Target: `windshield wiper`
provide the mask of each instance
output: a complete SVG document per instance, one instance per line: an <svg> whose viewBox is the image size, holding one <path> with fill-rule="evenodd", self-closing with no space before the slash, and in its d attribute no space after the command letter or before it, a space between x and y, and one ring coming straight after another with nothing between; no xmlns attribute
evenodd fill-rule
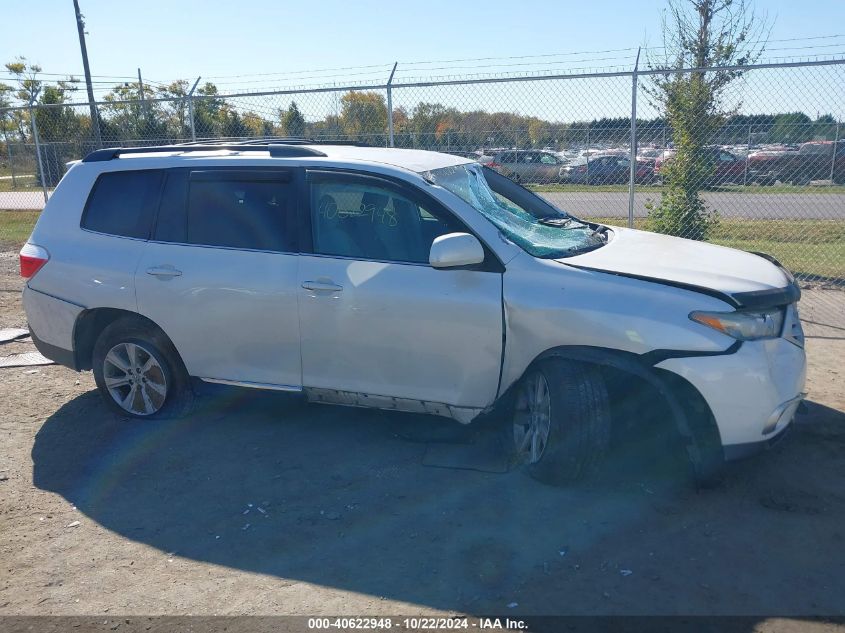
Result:
<svg viewBox="0 0 845 633"><path fill-rule="evenodd" d="M569 225L576 221L569 217L549 216L538 218L537 221L539 223L548 226L563 228L579 228L583 224L578 223L579 227L570 227Z"/></svg>

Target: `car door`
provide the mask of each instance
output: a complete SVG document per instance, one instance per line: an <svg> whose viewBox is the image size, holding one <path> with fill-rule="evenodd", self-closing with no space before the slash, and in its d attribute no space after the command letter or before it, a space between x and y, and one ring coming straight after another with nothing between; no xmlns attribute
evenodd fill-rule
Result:
<svg viewBox="0 0 845 633"><path fill-rule="evenodd" d="M539 164L538 182L545 184L556 182L559 180L559 174L561 163L559 159L552 154L545 152L538 152Z"/></svg>
<svg viewBox="0 0 845 633"><path fill-rule="evenodd" d="M147 244L136 272L138 310L158 324L173 341L190 375L214 381L289 390L301 389L301 368L299 352L299 319L297 307L298 270L296 170L286 169L245 168L235 169L173 169L167 174L152 240Z"/></svg>
<svg viewBox="0 0 845 633"><path fill-rule="evenodd" d="M304 387L478 408L491 404L497 394L502 348L501 266L490 251L484 264L468 270L437 270L427 263L432 242L439 235L468 230L450 212L411 185L353 173L313 171L308 174L308 220L310 225L311 253L301 255L299 299L303 381Z"/></svg>
<svg viewBox="0 0 845 633"><path fill-rule="evenodd" d="M511 178L518 182L525 182L530 173L530 163L528 163L526 153L521 151L516 151L509 154L511 162L510 167L512 173Z"/></svg>

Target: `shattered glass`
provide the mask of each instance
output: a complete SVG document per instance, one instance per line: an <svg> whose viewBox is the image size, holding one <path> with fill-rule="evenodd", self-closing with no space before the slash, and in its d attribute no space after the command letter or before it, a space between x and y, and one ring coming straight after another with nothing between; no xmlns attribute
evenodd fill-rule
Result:
<svg viewBox="0 0 845 633"><path fill-rule="evenodd" d="M462 164L429 171L423 175L429 181L448 190L469 204L489 220L511 241L533 256L543 258L555 258L564 257L604 245L604 237L583 222L564 214L552 215L544 208L526 209L492 190L484 176L481 166L474 164Z"/></svg>

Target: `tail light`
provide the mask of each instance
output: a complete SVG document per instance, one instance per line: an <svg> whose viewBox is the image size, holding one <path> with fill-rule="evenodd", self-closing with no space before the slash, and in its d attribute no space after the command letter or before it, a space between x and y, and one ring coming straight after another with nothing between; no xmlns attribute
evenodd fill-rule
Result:
<svg viewBox="0 0 845 633"><path fill-rule="evenodd" d="M492 161L486 164L487 168L496 169L502 167L502 165L494 161Z"/></svg>
<svg viewBox="0 0 845 633"><path fill-rule="evenodd" d="M20 259L20 276L26 279L32 278L49 260L49 253L42 247L30 243L26 243L21 250L19 255Z"/></svg>

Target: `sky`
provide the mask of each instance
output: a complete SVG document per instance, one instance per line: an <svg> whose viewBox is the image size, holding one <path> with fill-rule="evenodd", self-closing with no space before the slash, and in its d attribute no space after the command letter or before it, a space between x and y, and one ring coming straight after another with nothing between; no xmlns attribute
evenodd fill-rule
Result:
<svg viewBox="0 0 845 633"><path fill-rule="evenodd" d="M630 68L638 45L661 45L661 16L665 0L637 0L565 1L433 0L402 2L320 0L310 3L263 0L141 0L79 0L85 18L91 70L99 96L119 81L131 81L140 66L145 80L155 86L178 78L211 80L225 93L294 85L384 83L393 63L398 61L397 81L449 75L618 67ZM0 58L4 62L20 55L42 66L44 73L83 75L72 0L0 0L4 22ZM768 57L805 57L809 52L845 56L845 3L841 0L758 0L756 7L772 24Z"/></svg>

